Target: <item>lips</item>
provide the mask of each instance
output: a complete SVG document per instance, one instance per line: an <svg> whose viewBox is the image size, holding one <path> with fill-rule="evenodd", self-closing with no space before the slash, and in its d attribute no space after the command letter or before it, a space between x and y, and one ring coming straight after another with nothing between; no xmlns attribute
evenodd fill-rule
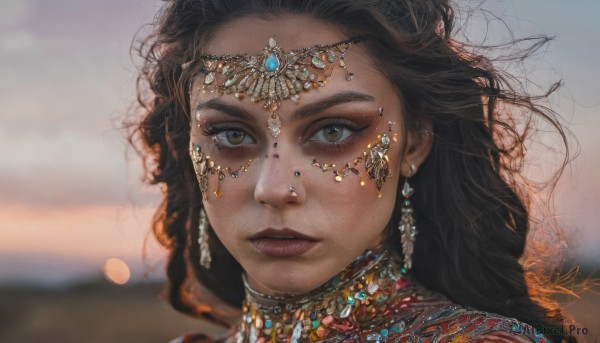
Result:
<svg viewBox="0 0 600 343"><path fill-rule="evenodd" d="M303 255L305 253L317 244L318 240L312 237L308 236L287 228L281 230L277 230L269 228L262 231L250 237L250 241L258 252L263 255L273 257L291 257Z"/></svg>

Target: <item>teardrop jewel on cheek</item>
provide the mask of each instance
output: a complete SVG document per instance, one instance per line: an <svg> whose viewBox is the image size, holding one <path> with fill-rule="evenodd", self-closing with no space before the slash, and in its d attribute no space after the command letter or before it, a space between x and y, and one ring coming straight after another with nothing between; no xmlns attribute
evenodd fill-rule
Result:
<svg viewBox="0 0 600 343"><path fill-rule="evenodd" d="M367 147L368 150L364 152L366 158L365 163L365 167L370 178L375 181L378 192L378 197L381 197L381 190L383 185L391 175L388 155L387 155L391 141L389 137L385 134L382 134L377 136L378 141L375 145L371 146L370 143Z"/></svg>

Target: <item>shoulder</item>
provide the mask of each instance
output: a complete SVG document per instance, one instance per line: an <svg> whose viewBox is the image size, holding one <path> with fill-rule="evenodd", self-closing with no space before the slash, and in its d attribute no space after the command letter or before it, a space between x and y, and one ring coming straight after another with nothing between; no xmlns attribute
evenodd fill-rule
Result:
<svg viewBox="0 0 600 343"><path fill-rule="evenodd" d="M441 336L445 336L447 342L458 343L492 343L552 343L544 336L536 332L533 326L514 319L491 313L480 311L461 308L456 308L456 311L447 312L436 320L426 324L419 330L423 334L437 332Z"/></svg>

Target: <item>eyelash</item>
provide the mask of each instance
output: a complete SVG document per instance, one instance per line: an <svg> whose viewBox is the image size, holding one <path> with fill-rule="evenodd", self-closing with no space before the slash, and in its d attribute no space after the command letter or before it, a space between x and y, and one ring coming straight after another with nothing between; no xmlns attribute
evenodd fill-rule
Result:
<svg viewBox="0 0 600 343"><path fill-rule="evenodd" d="M317 149L323 150L329 152L338 152L343 151L352 145L358 137L364 131L366 127L360 127L354 122L350 120L341 118L328 118L318 123L318 129L314 130L307 140L312 145L317 147ZM242 131L253 139L246 130L239 127L226 124L220 127L213 126L211 123L206 123L202 132L205 136L213 138L218 150L235 151L239 151L247 149L247 145L233 146L227 146L222 143L218 137L218 135L224 132L232 130L238 130ZM341 128L350 131L350 135L340 142L332 143L325 143L312 139L310 139L323 130L332 126Z"/></svg>
<svg viewBox="0 0 600 343"><path fill-rule="evenodd" d="M341 141L332 143L324 143L314 140L309 139L310 143L317 145L322 150L330 152L338 152L343 151L352 145L359 135L364 131L364 127L360 127L354 122L348 119L336 118L328 118L319 123L319 128L312 133L311 138L323 130L329 127L339 127L345 130L350 130L350 135Z"/></svg>
<svg viewBox="0 0 600 343"><path fill-rule="evenodd" d="M252 139L255 140L248 133L247 131L241 128L227 124L220 127L216 127L209 123L204 126L204 128L202 132L204 135L212 138L216 146L219 151L223 150L235 152L236 151L244 151L247 147L246 145L232 146L228 146L224 145L218 137L218 135L224 132L228 131L237 130L242 131Z"/></svg>

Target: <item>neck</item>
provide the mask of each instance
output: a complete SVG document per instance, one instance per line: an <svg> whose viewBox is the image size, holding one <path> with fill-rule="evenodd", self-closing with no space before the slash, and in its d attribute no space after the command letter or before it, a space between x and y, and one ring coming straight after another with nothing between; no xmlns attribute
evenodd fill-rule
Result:
<svg viewBox="0 0 600 343"><path fill-rule="evenodd" d="M378 248L373 250L368 250L337 275L318 288L305 294L274 296L266 295L254 290L245 281L246 293L246 300L243 307L244 312L242 324L239 329L238 338L244 341L257 342L262 340L275 342L284 341L297 342L302 338L306 340L309 336L311 341L335 337L337 331L345 331L370 325L381 318L387 306L403 292L408 284L407 280L401 270L401 261L395 254L385 248Z"/></svg>

